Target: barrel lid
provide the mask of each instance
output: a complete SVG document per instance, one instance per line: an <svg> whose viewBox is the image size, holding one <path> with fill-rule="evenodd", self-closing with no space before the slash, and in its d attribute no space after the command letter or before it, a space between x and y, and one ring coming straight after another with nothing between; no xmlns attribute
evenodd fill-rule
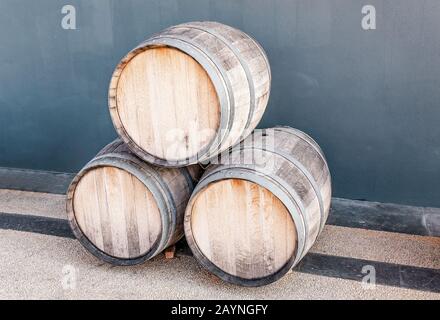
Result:
<svg viewBox="0 0 440 320"><path fill-rule="evenodd" d="M125 65L120 74L116 89L116 105L119 118L124 129L134 143L153 157L171 162L178 161L195 157L197 153L209 147L212 143L219 129L221 113L219 99L212 81L206 70L190 55L176 48L165 45L152 45L144 48L133 56Z"/></svg>
<svg viewBox="0 0 440 320"><path fill-rule="evenodd" d="M295 257L297 241L297 231L290 213L281 201L267 189L253 182L239 179L226 179L211 183L199 192L192 202L191 213L191 233L198 250L213 264L223 272L233 277L245 281L271 277L284 268Z"/></svg>
<svg viewBox="0 0 440 320"><path fill-rule="evenodd" d="M72 215L70 219L75 231L85 237L82 242L87 242L88 249L98 250L104 255L118 259L128 259L133 260L145 256L156 248L161 237L162 229L161 213L155 197L145 184L138 179L134 174L120 168L112 166L92 166L83 172L80 176L71 195Z"/></svg>

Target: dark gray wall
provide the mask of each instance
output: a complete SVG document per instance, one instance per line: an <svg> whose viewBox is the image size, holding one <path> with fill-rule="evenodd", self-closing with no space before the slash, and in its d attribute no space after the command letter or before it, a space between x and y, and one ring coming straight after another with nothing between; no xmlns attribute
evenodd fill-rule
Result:
<svg viewBox="0 0 440 320"><path fill-rule="evenodd" d="M269 127L278 124L294 126L311 134L322 146L328 158L333 177L335 196L440 207L440 1L334 0L271 1L265 0L194 1L176 0L146 1L68 0L1 0L0 5L0 166L18 167L72 172L78 170L105 144L116 137L107 110L107 87L114 66L125 53L150 34L170 25L193 20L216 20L240 28L260 41L268 53L273 73L273 91L261 127ZM374 4L377 10L377 31L364 31L361 27L361 7L366 4ZM77 9L77 30L63 30L60 24L62 17L61 6L72 3Z"/></svg>

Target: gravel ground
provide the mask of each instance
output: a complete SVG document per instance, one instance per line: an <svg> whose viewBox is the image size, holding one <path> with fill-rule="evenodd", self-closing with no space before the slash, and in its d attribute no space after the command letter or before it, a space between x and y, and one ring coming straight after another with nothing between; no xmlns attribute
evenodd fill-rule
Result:
<svg viewBox="0 0 440 320"><path fill-rule="evenodd" d="M292 272L276 283L261 288L244 288L224 283L202 269L191 256L179 256L175 259L167 260L160 256L140 266L130 267L113 267L102 263L85 252L78 242L74 240L30 233L0 229L0 298L5 299L440 299L440 294L377 285L374 289L364 289L360 282Z"/></svg>
<svg viewBox="0 0 440 320"><path fill-rule="evenodd" d="M0 230L0 298L5 299L258 299L440 299L440 294L377 285L374 289L365 289L360 282L295 272L289 274L276 283L260 288L244 288L224 283L201 268L192 256L180 256L171 260L164 259L162 255L140 266L130 267L116 267L105 264L88 254L76 240L16 231ZM413 266L440 269L440 238L418 236L378 231L358 229L327 225L311 252ZM0 189L0 212L43 216L65 219L65 196L53 194Z"/></svg>

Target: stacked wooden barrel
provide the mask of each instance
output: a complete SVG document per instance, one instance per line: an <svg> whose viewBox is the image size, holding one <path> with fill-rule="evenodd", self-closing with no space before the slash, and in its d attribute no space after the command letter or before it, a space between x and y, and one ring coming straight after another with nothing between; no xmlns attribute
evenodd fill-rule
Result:
<svg viewBox="0 0 440 320"><path fill-rule="evenodd" d="M111 79L108 101L112 121L120 138L107 146L80 171L69 188L67 202L69 221L76 237L91 253L109 263L124 265L141 263L153 257L186 235L187 241L197 260L205 267L224 280L241 285L256 286L274 282L300 261L313 244L324 226L329 211L331 195L330 173L322 151L315 141L301 131L286 127L254 131L266 108L270 93L271 73L267 57L263 49L253 38L239 30L216 22L192 22L171 27L156 34L128 53L117 66ZM202 170L198 163L210 163L200 181Z"/></svg>
<svg viewBox="0 0 440 320"><path fill-rule="evenodd" d="M179 166L197 163L215 156L243 139L256 127L264 112L269 97L271 78L269 65L266 55L260 45L248 35L234 28L216 22L193 22L171 27L155 35L131 51L118 65L111 80L109 94L109 104L111 116L115 127L121 138L145 161L164 166Z"/></svg>
<svg viewBox="0 0 440 320"><path fill-rule="evenodd" d="M278 127L267 130L257 130L247 139L219 159L219 163L211 165L207 170L194 191L186 210L185 219L185 230L187 241L195 256L205 267L226 281L249 286L257 286L270 283L278 279L296 265L312 246L323 228L329 212L331 197L331 186L330 175L324 155L316 142L302 132L288 127Z"/></svg>
<svg viewBox="0 0 440 320"><path fill-rule="evenodd" d="M76 237L91 253L105 261L117 265L131 265L143 262L156 255L169 246L174 244L183 237L183 216L187 202L202 172L201 167L196 165L185 168L161 168L152 166L144 162L134 155L122 141L118 139L107 146L80 171L70 185L67 196L67 209L69 222Z"/></svg>

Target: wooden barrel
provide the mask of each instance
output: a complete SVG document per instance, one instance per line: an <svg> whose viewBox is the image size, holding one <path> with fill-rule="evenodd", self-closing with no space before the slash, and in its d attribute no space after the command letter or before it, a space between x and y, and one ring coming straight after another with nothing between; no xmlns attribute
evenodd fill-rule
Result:
<svg viewBox="0 0 440 320"><path fill-rule="evenodd" d="M312 246L326 222L331 203L331 179L326 160L319 146L308 136L302 132L288 127L277 127L272 129L258 130L229 152L222 155L219 163L209 166L193 193L185 214L185 233L189 246L200 263L219 277L229 282L247 286L258 286L270 283L278 279L296 265Z"/></svg>
<svg viewBox="0 0 440 320"><path fill-rule="evenodd" d="M239 30L216 22L192 22L171 27L156 34L128 53L117 66L112 77L109 90L109 106L113 123L119 135L138 156L148 162L162 166L177 167L200 162L215 156L246 137L256 127L264 112L269 97L271 78L270 69L267 57L260 45L251 37Z"/></svg>
<svg viewBox="0 0 440 320"><path fill-rule="evenodd" d="M187 202L196 183L202 172L198 165L185 168L160 168L149 165L133 155L121 140L116 140L107 146L79 172L70 185L67 195L67 208L69 223L75 235L85 248L97 257L109 263L117 265L134 265L148 260L179 240L184 235L183 228L183 216Z"/></svg>

